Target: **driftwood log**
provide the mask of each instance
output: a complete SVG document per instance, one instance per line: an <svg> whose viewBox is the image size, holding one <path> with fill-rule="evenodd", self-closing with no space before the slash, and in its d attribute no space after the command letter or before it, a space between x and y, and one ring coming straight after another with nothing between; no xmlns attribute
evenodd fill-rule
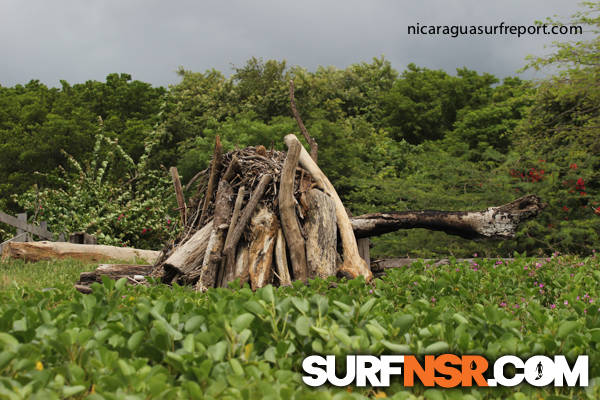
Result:
<svg viewBox="0 0 600 400"><path fill-rule="evenodd" d="M9 242L4 244L2 254L2 261L11 258L34 262L46 260L71 258L86 261L93 261L95 262L107 260L130 261L142 260L149 263L155 263L161 252L155 251L104 245L78 244L62 242L55 242L41 241L39 242Z"/></svg>
<svg viewBox="0 0 600 400"><path fill-rule="evenodd" d="M536 195L528 195L502 206L492 207L482 211L472 212L459 211L455 212L439 211L413 211L390 213L377 213L358 216L351 219L352 228L356 237L360 238L380 235L402 229L419 228L442 231L451 234L471 239L476 238L510 238L514 236L519 224L523 221L537 215L545 206Z"/></svg>
<svg viewBox="0 0 600 400"><path fill-rule="evenodd" d="M296 212L296 206L297 202L294 195L296 169L302 148L300 143L297 141L290 144L288 152L282 168L279 196L279 209L283 233L288 247L294 279L306 282L308 278L308 266L306 256L305 240L301 233L299 223Z"/></svg>

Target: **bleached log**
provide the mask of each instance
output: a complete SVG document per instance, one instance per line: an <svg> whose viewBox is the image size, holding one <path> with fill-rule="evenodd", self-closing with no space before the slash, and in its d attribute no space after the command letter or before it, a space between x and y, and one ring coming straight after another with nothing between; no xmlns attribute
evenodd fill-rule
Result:
<svg viewBox="0 0 600 400"><path fill-rule="evenodd" d="M305 241L301 233L298 221L296 215L296 205L294 197L295 177L296 169L302 148L301 144L297 140L288 144L288 152L281 171L280 187L278 199L281 222L283 232L288 249L289 247L290 258L294 279L307 282L308 276L308 264L306 258L306 252Z"/></svg>
<svg viewBox="0 0 600 400"><path fill-rule="evenodd" d="M35 262L45 260L72 258L80 260L96 262L106 260L131 261L142 260L149 263L153 263L158 257L160 252L156 251L104 245L77 244L64 242L55 242L41 241L39 242L8 242L4 244L2 254L2 260L12 258Z"/></svg>
<svg viewBox="0 0 600 400"><path fill-rule="evenodd" d="M270 283L273 276L272 272L273 254L277 233L279 229L279 223L275 214L266 207L263 207L257 210L250 223L250 244L248 260L250 283L253 290L260 288Z"/></svg>
<svg viewBox="0 0 600 400"><path fill-rule="evenodd" d="M201 268L208 242L213 226L213 221L209 221L208 223L190 237L186 242L175 248L163 264L167 268L173 268L180 274L186 275L191 273L195 270L199 270Z"/></svg>
<svg viewBox="0 0 600 400"><path fill-rule="evenodd" d="M375 213L358 216L351 219L352 227L357 238L379 235L401 229L420 228L443 231L447 233L467 238L513 238L520 223L535 216L546 206L536 195L528 195L501 206L488 208L482 211L411 211L391 213Z"/></svg>
<svg viewBox="0 0 600 400"><path fill-rule="evenodd" d="M306 203L308 207L306 213L306 219L304 223L304 227L306 234L306 252L308 267L309 278L320 277L324 279L330 276L335 276L337 272L336 264L337 232L335 208L334 202L328 195L317 189L313 189L306 193Z"/></svg>
<svg viewBox="0 0 600 400"><path fill-rule="evenodd" d="M279 281L280 286L291 286L291 281L287 259L286 245L282 230L283 229L279 228L277 234L275 248L275 264Z"/></svg>
<svg viewBox="0 0 600 400"><path fill-rule="evenodd" d="M205 291L210 288L215 286L218 269L221 263L223 246L225 241L225 233L228 229L231 216L232 209L233 191L229 183L225 180L220 180L218 188L215 203L215 209L213 223L213 227L206 250L199 279L195 286L196 290Z"/></svg>
<svg viewBox="0 0 600 400"><path fill-rule="evenodd" d="M372 273L369 267L360 256L351 223L342 202L333 186L329 180L312 159L305 149L302 146L299 161L300 165L308 171L314 179L335 202L337 223L342 243L343 255L343 262L339 271L352 277L363 276L367 282L372 279ZM288 148L295 142L300 143L295 135L291 134L286 136L284 140Z"/></svg>

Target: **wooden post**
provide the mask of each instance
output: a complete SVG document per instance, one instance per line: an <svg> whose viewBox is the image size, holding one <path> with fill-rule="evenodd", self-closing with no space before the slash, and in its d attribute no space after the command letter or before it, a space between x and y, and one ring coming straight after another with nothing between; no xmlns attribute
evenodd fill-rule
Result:
<svg viewBox="0 0 600 400"><path fill-rule="evenodd" d="M362 239L357 239L357 243L359 252L359 254L364 261L370 266L370 242L369 238L360 238Z"/></svg>
<svg viewBox="0 0 600 400"><path fill-rule="evenodd" d="M19 242L26 242L30 241L29 239L29 235L25 230L18 228L16 230L16 236L14 240L12 241ZM25 212L26 213L21 213L17 214L17 219L25 224L27 224L27 213Z"/></svg>
<svg viewBox="0 0 600 400"><path fill-rule="evenodd" d="M171 167L170 171L172 178L175 191L178 208L181 218L182 226L184 227L186 226L187 212L183 191L178 171L176 167Z"/></svg>

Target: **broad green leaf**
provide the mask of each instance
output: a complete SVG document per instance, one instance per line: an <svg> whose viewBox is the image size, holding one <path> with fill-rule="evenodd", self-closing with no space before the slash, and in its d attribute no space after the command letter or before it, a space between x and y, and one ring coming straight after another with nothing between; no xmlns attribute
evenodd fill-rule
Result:
<svg viewBox="0 0 600 400"><path fill-rule="evenodd" d="M238 332L240 332L249 327L255 317L252 314L248 313L244 313L235 318L232 323L232 327Z"/></svg>

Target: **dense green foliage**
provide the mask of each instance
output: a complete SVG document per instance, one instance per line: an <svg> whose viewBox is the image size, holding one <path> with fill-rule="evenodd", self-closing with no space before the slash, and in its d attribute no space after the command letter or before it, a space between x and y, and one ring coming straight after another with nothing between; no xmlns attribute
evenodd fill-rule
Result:
<svg viewBox="0 0 600 400"><path fill-rule="evenodd" d="M96 399L141 398L297 399L352 399L377 394L395 398L457 399L462 398L546 398L550 395L592 399L600 397L600 314L597 303L600 292L600 264L597 258L554 257L547 260L519 258L510 263L482 259L476 263L432 267L421 262L393 271L368 286L360 279L332 284L323 280L276 289L270 286L253 292L247 287L240 290L212 289L203 294L179 287L133 287L111 280L93 286L93 295L82 295L72 289L68 272L64 281L55 280L50 289L33 290L40 285L25 283L18 277L32 271L46 275L46 270L56 271L56 266L48 263L23 265L0 264L1 281L11 286L0 294L0 397L9 399L32 398L46 399L71 397ZM418 387L406 389L393 379L391 387L379 391L368 388L338 389L332 387L310 390L300 381L302 358L312 354L424 354L440 352L484 355L491 360L503 354L516 354L523 358L535 354L563 354L572 361L579 354L589 354L590 387L586 389L540 388L524 385L512 388L441 390ZM19 283L10 284L15 268L26 270L16 276ZM69 269L83 268L78 264Z"/></svg>
<svg viewBox="0 0 600 400"><path fill-rule="evenodd" d="M529 68L558 67L556 75L538 83L511 77L502 80L464 68L454 74L410 65L400 74L383 57L344 68L322 67L313 72L278 61L252 58L228 77L217 71L193 72L180 69L181 82L165 90L132 79L129 75L110 74L105 83L92 81L50 89L36 81L10 88L0 87L0 208L15 212L25 208L37 220L42 219L35 205L54 211L43 216L55 230L66 228L105 233L104 243L122 242L140 247L157 247L164 235L156 235L148 240L135 232L162 226L175 205L171 196L163 196L163 207L154 202L148 215L134 218L128 233L107 223L130 207L116 196L106 194L126 183L133 170L148 177L122 188L131 201L144 205L145 199L170 191L163 167L177 166L184 183L208 165L216 134L220 135L226 149L258 144L283 149L282 136L298 130L289 110L288 82L294 78L297 104L307 128L320 145L319 164L330 177L348 208L355 214L378 211L421 209L474 210L507 202L526 193L539 194L549 206L543 214L523 227L514 241L475 243L441 234L417 230L386 235L376 240L374 252L379 255L465 255L476 252L491 256L510 255L513 251L548 254L555 251L589 254L600 238L600 144L597 133L600 104L598 36L588 42L561 43L550 57L530 60ZM86 169L99 156L93 147L98 135L97 116L103 118L103 136L117 141L123 151L95 187L81 183L81 190L75 190L81 179L91 180L96 172ZM598 29L598 3L590 3L572 22ZM45 198L48 204L39 204L39 193L59 193L74 196L70 204L54 196ZM83 167L67 169L67 178L56 168L69 162L61 148ZM65 209L82 214L94 215L67 223ZM97 207L86 200L97 196L96 203L116 202L108 207ZM147 141L156 139L157 143L148 151ZM147 190L154 179L156 192ZM47 179L56 175L67 180Z"/></svg>
<svg viewBox="0 0 600 400"><path fill-rule="evenodd" d="M55 180L60 185L56 188L47 188L40 190L36 187L20 196L15 196L16 202L24 208L36 211L34 217L45 220L57 232L74 232L82 230L95 235L100 243L121 246L135 245L147 248L159 248L178 231L177 225L170 215L174 195L168 173L164 170L154 170L148 167L149 155L160 139L162 131L155 131L147 136L144 153L136 163L115 140L106 137L103 123L97 135L90 164L83 166L71 155L65 154L76 175L70 176L66 170L60 168L61 178L47 173L48 181ZM109 179L116 171L122 171L118 179Z"/></svg>

